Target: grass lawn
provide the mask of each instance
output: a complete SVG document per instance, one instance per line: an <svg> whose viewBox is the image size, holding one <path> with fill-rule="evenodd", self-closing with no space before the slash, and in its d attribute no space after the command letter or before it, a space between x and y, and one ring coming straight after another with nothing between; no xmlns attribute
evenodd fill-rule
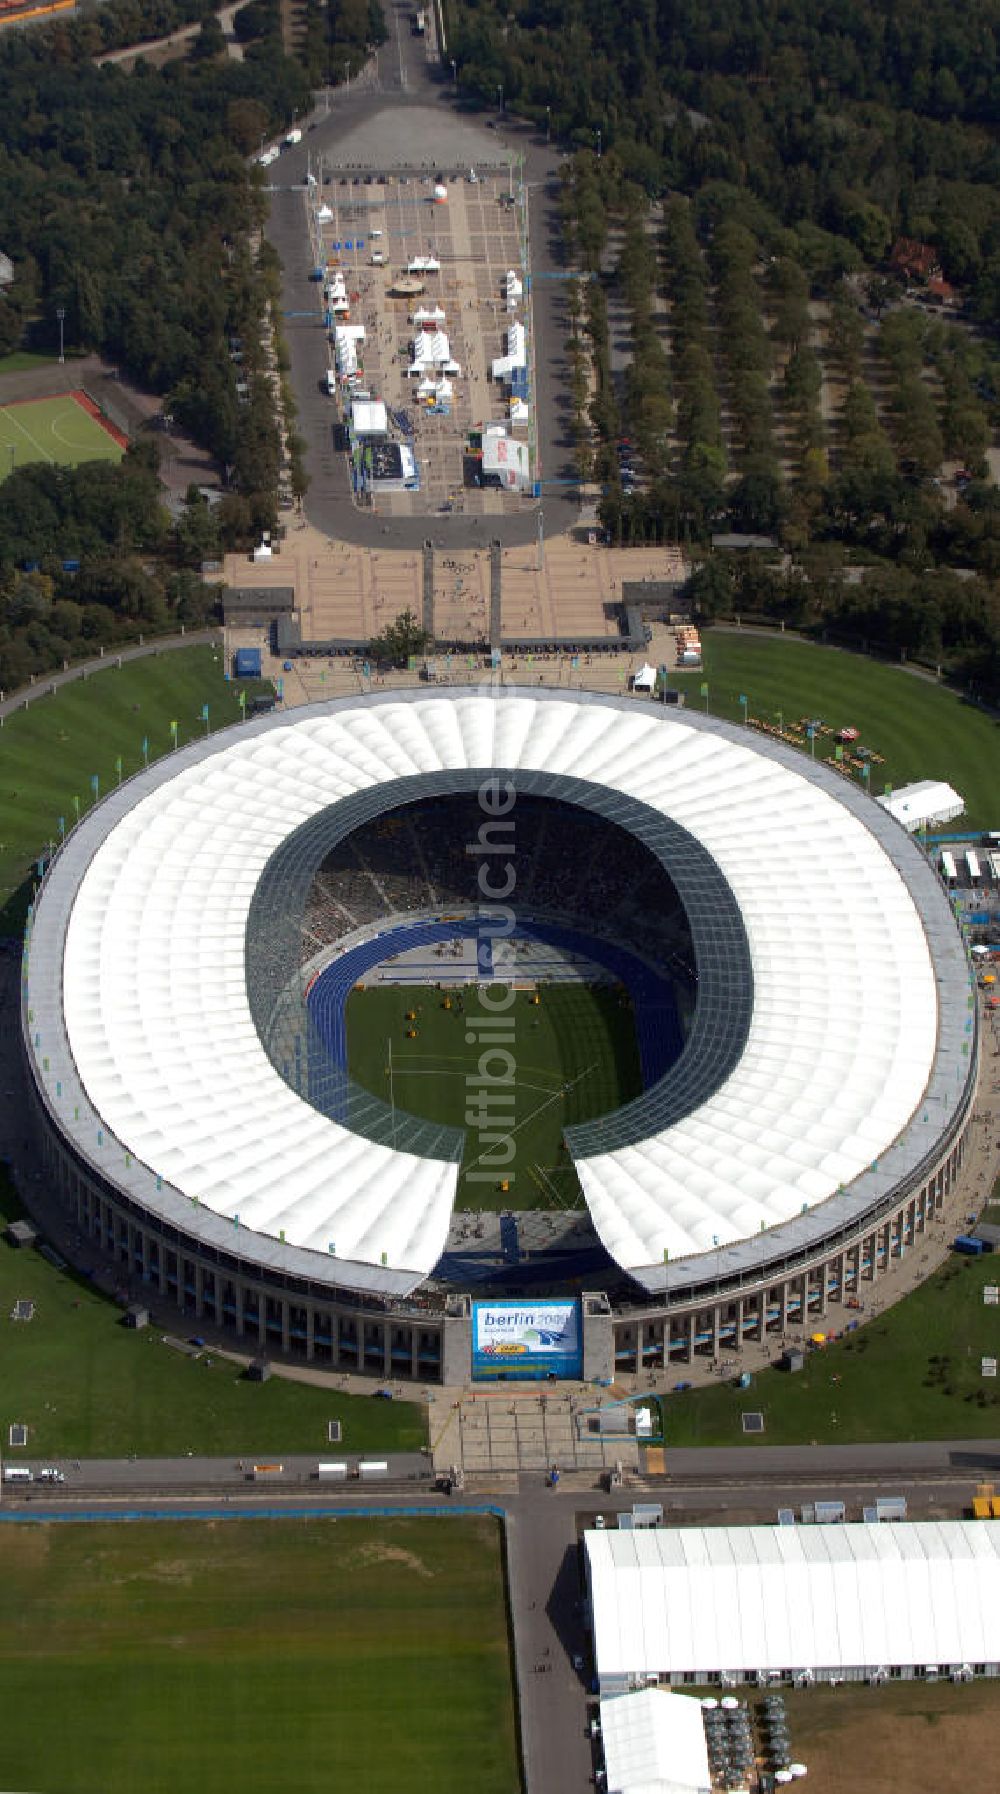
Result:
<svg viewBox="0 0 1000 1794"><path fill-rule="evenodd" d="M206 732L201 709L208 703L212 730L240 720L238 690L268 689L251 682L226 682L220 653L202 645L117 665L109 650L107 669L58 689L7 719L0 734L0 933L20 932L36 857L60 838L59 818L71 828L79 805L81 813L94 801L91 779L96 775L101 794L117 783L119 755L124 778L143 768L143 739L147 739L150 762L172 749L171 721L177 720L179 744Z"/></svg>
<svg viewBox="0 0 1000 1794"><path fill-rule="evenodd" d="M951 783L966 799L967 815L950 827L996 827L1000 816L997 769L1000 764L1000 725L947 690L900 668L812 643L706 629L703 638L704 671L676 676L691 708L703 707L699 685L709 683L709 713L742 722L741 693L748 698L748 713L777 725L780 710L785 724L819 716L836 730L844 726L858 727L862 743L885 757L885 765L874 770L871 791L878 796L886 782L896 787L917 778L941 778ZM816 739L817 758L834 754L831 738Z"/></svg>
<svg viewBox="0 0 1000 1794"><path fill-rule="evenodd" d="M343 1423L343 1451L419 1450L427 1438L423 1412L417 1405L324 1389L275 1376L262 1385L249 1383L234 1364L213 1353L193 1359L163 1344L160 1327L135 1333L122 1327L122 1311L83 1278L54 1268L34 1250L16 1250L0 1238L0 1325L3 1329L0 1441L5 1447L9 1423L21 1420L29 1425L28 1454L39 1457L183 1455L186 1451L237 1456L327 1452L327 1421L339 1417ZM21 1212L16 1196L5 1178L0 1183L0 1228ZM196 1327L167 1305L162 1319L168 1331L183 1336ZM9 1320L18 1297L35 1301L35 1317L28 1323Z"/></svg>
<svg viewBox="0 0 1000 1794"><path fill-rule="evenodd" d="M15 351L5 356L0 356L0 375L30 371L36 368L54 365L56 356L29 351Z"/></svg>
<svg viewBox="0 0 1000 1794"><path fill-rule="evenodd" d="M563 1128L615 1109L642 1091L641 1075L631 1007L618 986L543 985L537 1007L528 991L518 991L506 1015L513 1020L513 1035L503 1043L516 1059L513 1123L515 1154L509 1165L483 1183L469 1180L491 1148L478 1142L478 1129L469 1129L457 1204L471 1209L552 1207L580 1202L578 1180L562 1143ZM484 1014L474 985L460 993L410 987L380 988L351 992L346 1009L349 1069L358 1083L389 1102L388 1044L391 1039L394 1094L397 1106L432 1121L461 1127L475 1095L467 1080L475 1073L485 1042L466 1043L466 1028ZM504 1178L511 1187L504 1193L498 1187ZM407 1039L409 1027L416 1028L417 1038ZM415 1022L405 1020L410 1009L416 1012Z"/></svg>
<svg viewBox="0 0 1000 1794"><path fill-rule="evenodd" d="M250 1521L0 1527L0 1676L4 1689L3 1779L6 1787L76 1794L169 1794L226 1787L248 1794L329 1794L332 1789L361 1794L516 1794L520 1786L499 1530L496 1521L449 1519L406 1520Z"/></svg>
<svg viewBox="0 0 1000 1794"><path fill-rule="evenodd" d="M83 462L102 460L118 462L122 459L123 446L68 392L57 397L20 402L0 407L0 478L5 478L19 467L40 462L74 467Z"/></svg>
<svg viewBox="0 0 1000 1794"><path fill-rule="evenodd" d="M1000 1357L1000 1309L983 1304L983 1285L1000 1282L1000 1262L990 1254L982 1259L953 1258L915 1292L857 1331L807 1355L804 1371L793 1375L771 1368L755 1376L751 1389L741 1392L732 1384L670 1395L661 1401L668 1466L671 1446L785 1445L995 1437L1000 1430L1000 1382L981 1377L981 1357ZM763 1410L766 1432L755 1441L742 1435L740 1416L744 1410Z"/></svg>
<svg viewBox="0 0 1000 1794"><path fill-rule="evenodd" d="M1000 1683L985 1680L966 1685L910 1683L886 1684L877 1689L862 1685L846 1685L836 1689L823 1686L802 1693L783 1689L793 1755L807 1764L809 1794L856 1794L862 1786L866 1794L899 1794L902 1789L918 1794L960 1794L995 1783L996 1739L1000 1708Z"/></svg>

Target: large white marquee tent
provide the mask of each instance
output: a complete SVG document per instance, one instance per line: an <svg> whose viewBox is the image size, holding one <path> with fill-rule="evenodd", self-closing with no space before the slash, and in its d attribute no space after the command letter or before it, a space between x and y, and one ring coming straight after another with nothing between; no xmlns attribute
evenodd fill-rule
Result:
<svg viewBox="0 0 1000 1794"><path fill-rule="evenodd" d="M936 1522L587 1532L585 1544L596 1666L602 1695L618 1693L651 1681L786 1674L817 1679L939 1671L1000 1672L1000 1522Z"/></svg>

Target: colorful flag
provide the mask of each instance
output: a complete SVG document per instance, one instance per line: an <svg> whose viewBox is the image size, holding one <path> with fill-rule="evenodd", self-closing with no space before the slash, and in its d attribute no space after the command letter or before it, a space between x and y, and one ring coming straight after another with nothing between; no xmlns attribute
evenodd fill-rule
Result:
<svg viewBox="0 0 1000 1794"><path fill-rule="evenodd" d="M843 747L838 744L835 748L835 759L837 763L842 763L843 759Z"/></svg>
<svg viewBox="0 0 1000 1794"><path fill-rule="evenodd" d="M709 694L709 686L707 682L703 682L700 687L700 695L706 698Z"/></svg>
<svg viewBox="0 0 1000 1794"><path fill-rule="evenodd" d="M95 797L99 794L99 778L97 774L91 775L90 783L91 789Z"/></svg>
<svg viewBox="0 0 1000 1794"><path fill-rule="evenodd" d="M207 723L209 720L209 707L207 703L202 705L201 720Z"/></svg>

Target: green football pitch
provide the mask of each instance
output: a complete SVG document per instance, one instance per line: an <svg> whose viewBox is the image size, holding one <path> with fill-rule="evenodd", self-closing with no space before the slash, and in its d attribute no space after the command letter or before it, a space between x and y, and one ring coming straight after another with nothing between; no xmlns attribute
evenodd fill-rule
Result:
<svg viewBox="0 0 1000 1794"><path fill-rule="evenodd" d="M513 1156L501 1170L490 1166L487 1155L497 1149L479 1140L479 1125L466 1126L466 1113L477 1101L476 1072L487 1042L477 1025L486 1014L475 985L460 991L398 986L355 990L348 999L346 1013L349 1071L356 1082L399 1109L448 1126L467 1127L466 1149L459 1182L458 1205L469 1210L573 1207L581 1201L578 1179L562 1142L563 1128L615 1110L641 1092L642 1084L631 1002L619 986L573 984L540 986L537 1004L530 991L516 991L507 1015L512 1032L496 1039L514 1058L514 1104L499 1113L513 1143Z"/></svg>
<svg viewBox="0 0 1000 1794"><path fill-rule="evenodd" d="M18 403L0 407L0 480L20 467L39 462L68 466L96 460L120 461L124 452L122 446L90 413L71 392L57 397Z"/></svg>
<svg viewBox="0 0 1000 1794"><path fill-rule="evenodd" d="M333 1789L368 1794L515 1794L520 1785L499 1527L491 1518L244 1520L92 1524L6 1525L0 1529L0 1671L4 1690L3 1787L75 1794L189 1794L223 1787L244 1794L332 1794Z"/></svg>

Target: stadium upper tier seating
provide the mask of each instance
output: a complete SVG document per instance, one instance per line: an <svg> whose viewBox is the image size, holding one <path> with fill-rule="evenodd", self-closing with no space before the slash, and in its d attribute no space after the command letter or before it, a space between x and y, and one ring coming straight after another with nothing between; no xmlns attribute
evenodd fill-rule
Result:
<svg viewBox="0 0 1000 1794"><path fill-rule="evenodd" d="M377 819L338 844L325 858L312 884L301 929L303 963L355 932L410 914L479 908L491 900L480 887L480 868L491 867L495 888L508 881L498 868L511 864L515 883L507 901L515 913L557 917L569 926L619 939L684 982L695 981L687 921L673 885L659 861L634 836L593 813L561 801L526 796L518 799L502 832L494 820L492 841L502 852L477 852L486 815L474 798L464 795L421 800Z"/></svg>

